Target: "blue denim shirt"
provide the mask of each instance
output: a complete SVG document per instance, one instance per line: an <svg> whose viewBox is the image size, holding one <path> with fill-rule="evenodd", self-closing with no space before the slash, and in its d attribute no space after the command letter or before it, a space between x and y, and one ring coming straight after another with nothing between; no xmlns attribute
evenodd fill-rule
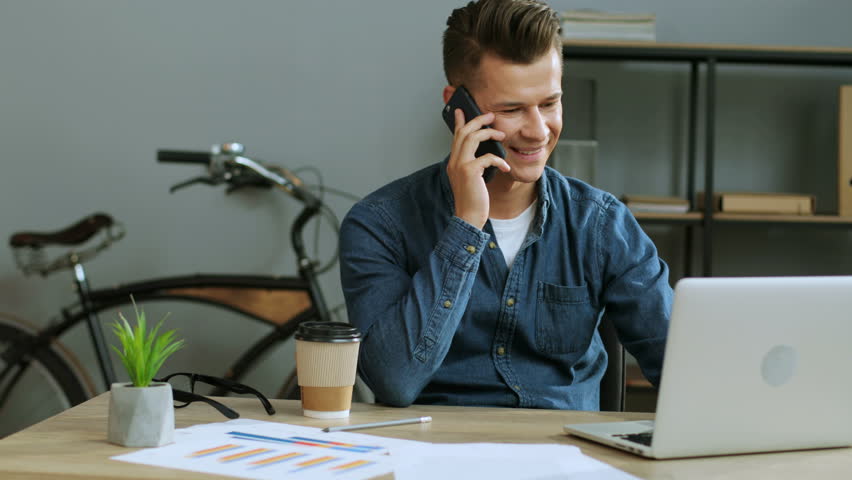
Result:
<svg viewBox="0 0 852 480"><path fill-rule="evenodd" d="M659 382L672 299L667 266L658 256L657 250L626 207L612 195L547 167L537 184L539 204L536 216L510 271L507 267L488 221L482 231L454 216L453 198L444 160L381 188L353 206L341 225L341 278L350 321L364 332L358 364L360 375L382 403L404 407L413 403L590 410L599 410L600 381L607 364L607 356L596 328L605 309L626 349L636 357L646 377L656 386Z"/></svg>

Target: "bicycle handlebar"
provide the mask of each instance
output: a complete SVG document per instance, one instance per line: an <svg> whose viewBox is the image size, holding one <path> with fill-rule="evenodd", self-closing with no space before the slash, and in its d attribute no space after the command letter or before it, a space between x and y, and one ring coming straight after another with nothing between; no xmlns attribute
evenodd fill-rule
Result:
<svg viewBox="0 0 852 480"><path fill-rule="evenodd" d="M301 277L307 281L312 301L321 320L331 320L316 276L330 268L337 257L337 251L327 266L317 270L316 265L322 265L311 259L307 254L302 236L304 228L309 220L319 215L330 216L336 227L337 220L332 211L302 183L301 179L285 168L262 163L242 155L244 147L236 142L216 146L209 152L173 150L157 150L157 161L167 163L184 163L206 165L206 174L179 183L172 187L172 191L197 183L213 186L228 183L228 192L247 186L266 187L275 185L303 203L303 208L291 227L291 239ZM36 272L46 275L58 270L74 267L91 258L124 236L124 228L116 222L101 243L82 251L70 251L53 260L47 259L43 250L33 245L21 245L26 251L13 243L18 266L26 273Z"/></svg>
<svg viewBox="0 0 852 480"><path fill-rule="evenodd" d="M178 150L157 150L157 160L166 163L187 163L208 165L208 175L191 179L180 183L172 187L172 191L197 183L212 185L227 183L231 185L228 192L249 185L258 186L258 181L279 187L304 204L306 208L315 211L322 207L322 202L304 186L299 178L287 169L264 164L256 160L243 156L244 146L238 143L227 143L213 147L211 152L184 151Z"/></svg>
<svg viewBox="0 0 852 480"><path fill-rule="evenodd" d="M157 159L159 162L170 163L186 163L208 165L211 161L211 153L205 152L182 151L176 150L157 150Z"/></svg>
<svg viewBox="0 0 852 480"><path fill-rule="evenodd" d="M268 167L256 161L246 157L240 156L235 156L232 161L238 165L245 167L261 177L280 187L305 204L305 207L312 210L317 209L322 205L320 201L314 194L304 187L302 181L288 170L280 167Z"/></svg>

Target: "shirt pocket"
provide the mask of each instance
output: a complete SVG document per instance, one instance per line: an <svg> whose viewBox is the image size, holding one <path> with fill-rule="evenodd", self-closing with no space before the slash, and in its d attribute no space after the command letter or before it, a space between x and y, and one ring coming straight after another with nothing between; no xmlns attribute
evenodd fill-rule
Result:
<svg viewBox="0 0 852 480"><path fill-rule="evenodd" d="M595 308L591 305L586 285L576 286L562 286L538 281L536 322L535 329L535 336L536 348L541 352L547 354L561 354L584 353L590 344L597 321L597 313Z"/></svg>

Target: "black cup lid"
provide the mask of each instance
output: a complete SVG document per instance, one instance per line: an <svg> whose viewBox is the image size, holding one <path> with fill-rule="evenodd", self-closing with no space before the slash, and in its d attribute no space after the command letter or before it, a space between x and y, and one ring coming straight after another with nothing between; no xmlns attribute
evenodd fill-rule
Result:
<svg viewBox="0 0 852 480"><path fill-rule="evenodd" d="M361 334L358 328L347 323L335 322L309 321L300 324L295 334L296 340L319 342L329 342L333 343L352 342L357 342L361 340Z"/></svg>

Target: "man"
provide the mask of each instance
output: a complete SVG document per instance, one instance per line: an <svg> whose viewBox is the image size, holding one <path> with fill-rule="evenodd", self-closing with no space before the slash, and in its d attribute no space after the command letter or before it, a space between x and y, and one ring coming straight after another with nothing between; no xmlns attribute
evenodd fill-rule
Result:
<svg viewBox="0 0 852 480"><path fill-rule="evenodd" d="M385 186L354 205L341 227L341 276L350 319L365 334L358 363L361 376L382 403L404 406L414 403L598 410L600 381L608 361L596 328L603 312L613 321L623 345L637 358L647 378L656 385L659 380L672 296L667 267L626 207L609 194L544 166L561 133L561 45L558 16L553 10L536 0L479 0L451 13L444 36L445 103L459 86L465 85L484 114L471 120L455 111L456 127L448 159ZM489 139L502 142L507 154L505 160L490 154L474 157L479 143ZM481 175L491 165L500 170L487 185Z"/></svg>

